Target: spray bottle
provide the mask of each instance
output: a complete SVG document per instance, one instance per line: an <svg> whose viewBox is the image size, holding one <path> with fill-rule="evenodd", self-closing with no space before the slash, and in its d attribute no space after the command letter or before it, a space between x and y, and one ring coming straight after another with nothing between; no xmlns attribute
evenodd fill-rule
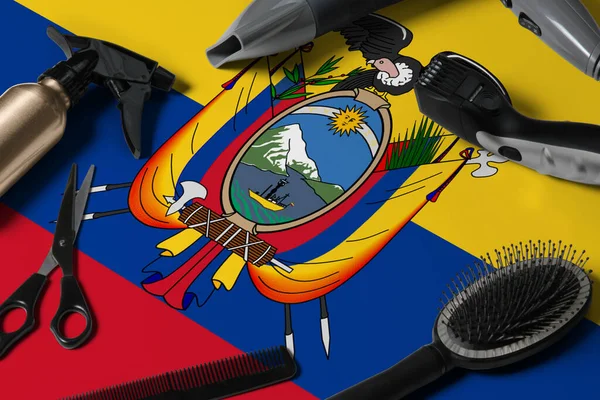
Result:
<svg viewBox="0 0 600 400"><path fill-rule="evenodd" d="M9 88L0 98L0 197L39 161L62 138L66 125L66 113L77 104L91 83L107 87L119 101L118 106L121 111L122 126L127 144L136 159L141 157L141 124L144 102L150 98L152 88L170 92L176 77L156 62L117 45L100 40L63 34L51 26L47 31L48 36L62 49L68 59L60 62L40 75L37 83L24 83Z"/></svg>

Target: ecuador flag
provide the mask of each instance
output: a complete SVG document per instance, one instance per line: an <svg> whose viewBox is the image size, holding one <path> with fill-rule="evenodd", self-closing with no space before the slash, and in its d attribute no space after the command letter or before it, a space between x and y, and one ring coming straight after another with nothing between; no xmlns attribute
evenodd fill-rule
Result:
<svg viewBox="0 0 600 400"><path fill-rule="evenodd" d="M241 396L250 399L322 399L387 368L429 341L441 294L453 277L483 254L516 242L560 240L586 250L593 279L599 278L600 252L595 242L600 192L595 188L543 176L471 145L421 115L413 91L402 89L417 75L416 60L425 66L435 54L448 50L463 54L485 65L504 83L517 109L533 118L600 123L596 105L600 87L519 26L515 16L499 2L479 0L411 0L379 11L370 22L379 27L393 26L404 34L388 39L401 49L399 59L377 67L361 51L351 51L344 37L335 31L291 51L215 69L208 64L205 53L250 1L205 2L23 0L0 2L1 53L0 90L35 79L46 69L64 59L64 54L45 34L49 24L64 32L113 42L155 60L178 76L173 92L155 92L145 105L143 119L145 159L135 160L123 140L119 111L110 91L94 86L68 115L68 128L62 141L0 200L0 299L4 299L40 265L51 243L54 224L71 163L98 168L77 244L77 273L95 316L96 328L90 343L68 352L56 343L48 327L58 303L60 273L55 273L43 298L36 331L0 360L0 399L54 399L266 347L284 344L293 353L302 371L290 382ZM454 372L415 394L414 398L475 399L595 397L594 379L600 370L600 297L596 297L586 318L562 343L516 366L491 372ZM382 80L389 88L370 83L347 87L357 77ZM10 314L3 322L4 330L15 326L19 316ZM600 19L600 6L590 0L585 5ZM387 68L400 68L395 78Z"/></svg>

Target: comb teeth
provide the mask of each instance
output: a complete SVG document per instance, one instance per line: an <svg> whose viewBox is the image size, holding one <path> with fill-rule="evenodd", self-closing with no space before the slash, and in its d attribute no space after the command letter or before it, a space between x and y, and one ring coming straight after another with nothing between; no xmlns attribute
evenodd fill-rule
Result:
<svg viewBox="0 0 600 400"><path fill-rule="evenodd" d="M446 96L454 93L465 79L466 75L466 67L462 65L457 61L445 57L437 56L431 60L430 64L426 67L425 67L418 80L418 83L425 87L428 87Z"/></svg>
<svg viewBox="0 0 600 400"><path fill-rule="evenodd" d="M455 339L468 344L475 349L484 349L508 344L562 327L571 318L582 310L589 298L591 281L588 275L593 271L584 269L588 259L585 255L585 251L579 252L570 245L551 242L531 242L508 246L481 257L481 261L459 274L448 288L450 295L443 292L442 322L449 327Z"/></svg>
<svg viewBox="0 0 600 400"><path fill-rule="evenodd" d="M296 366L290 354L284 346L279 346L223 359L166 373L65 398L62 400L103 400L107 399L116 400L139 400L174 392L186 392L193 393L195 398L209 399L241 393L292 378L296 372Z"/></svg>

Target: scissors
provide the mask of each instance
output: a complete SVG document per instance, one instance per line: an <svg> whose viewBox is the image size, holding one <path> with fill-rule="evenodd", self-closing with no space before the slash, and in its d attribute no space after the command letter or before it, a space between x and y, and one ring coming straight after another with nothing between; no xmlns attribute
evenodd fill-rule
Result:
<svg viewBox="0 0 600 400"><path fill-rule="evenodd" d="M57 220L53 243L49 252L38 271L30 276L0 307L0 317L13 309L22 308L27 314L24 324L17 330L9 333L0 330L0 358L4 355L10 348L32 331L35 325L36 304L42 290L46 283L48 274L59 266L62 270L60 303L57 311L50 325L50 329L60 345L67 349L74 349L86 342L92 331L92 316L78 282L73 273L73 248L91 189L92 180L95 168L92 164L80 188L76 193L77 164L72 166ZM85 328L79 336L71 338L65 336L60 327L61 321L68 315L74 313L82 315L85 320Z"/></svg>

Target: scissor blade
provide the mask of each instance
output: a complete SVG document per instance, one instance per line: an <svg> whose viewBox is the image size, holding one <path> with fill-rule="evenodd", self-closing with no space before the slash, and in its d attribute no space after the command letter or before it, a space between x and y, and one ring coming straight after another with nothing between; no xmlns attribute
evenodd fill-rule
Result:
<svg viewBox="0 0 600 400"><path fill-rule="evenodd" d="M73 244L75 237L74 224L75 190L75 185L77 170L76 164L74 164L71 169L67 185L64 194L57 221L52 250L54 257L63 270L63 275L68 275L72 274Z"/></svg>
<svg viewBox="0 0 600 400"><path fill-rule="evenodd" d="M92 182L95 170L95 166L93 164L89 169L76 196L75 201L75 208L73 224L74 232L76 237L79 230L80 224L83 219L86 206L91 190Z"/></svg>
<svg viewBox="0 0 600 400"><path fill-rule="evenodd" d="M52 249L52 247L49 251L40 268L37 272L39 274L46 276L58 266L58 263L54 257Z"/></svg>
<svg viewBox="0 0 600 400"><path fill-rule="evenodd" d="M73 225L74 235L74 240L77 235L81 222L83 219L87 201L91 192L91 188L93 177L95 170L95 166L92 165L88 171L80 188L76 195L75 200L74 227ZM40 274L46 276L59 265L54 256L52 249L51 249L44 260L38 272Z"/></svg>

